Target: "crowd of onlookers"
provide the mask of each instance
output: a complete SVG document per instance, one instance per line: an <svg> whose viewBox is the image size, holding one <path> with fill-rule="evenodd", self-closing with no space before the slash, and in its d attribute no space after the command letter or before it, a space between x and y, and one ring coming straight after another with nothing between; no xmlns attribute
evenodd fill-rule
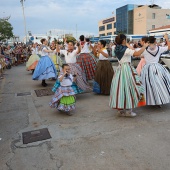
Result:
<svg viewBox="0 0 170 170"><path fill-rule="evenodd" d="M27 46L23 43L15 43L11 46L12 45L8 45L0 44L0 79L2 79L4 78L3 75L5 69L11 69L12 66L16 66L27 61L28 58L31 54L31 46L29 45Z"/></svg>

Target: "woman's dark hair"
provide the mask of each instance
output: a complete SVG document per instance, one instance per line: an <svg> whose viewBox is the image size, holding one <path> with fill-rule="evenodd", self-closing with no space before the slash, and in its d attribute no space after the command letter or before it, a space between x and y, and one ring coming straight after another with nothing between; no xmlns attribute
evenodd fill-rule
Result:
<svg viewBox="0 0 170 170"><path fill-rule="evenodd" d="M82 35L79 37L80 41L84 41L84 35Z"/></svg>
<svg viewBox="0 0 170 170"><path fill-rule="evenodd" d="M106 42L107 41L103 40L98 41L103 45L104 48L106 46Z"/></svg>
<svg viewBox="0 0 170 170"><path fill-rule="evenodd" d="M68 64L63 64L62 67L64 70L64 67L69 66Z"/></svg>
<svg viewBox="0 0 170 170"><path fill-rule="evenodd" d="M133 48L138 48L137 44L135 44L134 43Z"/></svg>
<svg viewBox="0 0 170 170"><path fill-rule="evenodd" d="M146 43L149 41L148 37L142 37L142 39L140 39Z"/></svg>
<svg viewBox="0 0 170 170"><path fill-rule="evenodd" d="M42 45L43 43L46 39L44 38L42 39L41 40Z"/></svg>
<svg viewBox="0 0 170 170"><path fill-rule="evenodd" d="M116 36L115 40L116 44L121 45L123 42L123 40L126 40L126 36L123 34L118 34L120 35Z"/></svg>
<svg viewBox="0 0 170 170"><path fill-rule="evenodd" d="M89 42L91 40L89 38L85 38L86 42Z"/></svg>
<svg viewBox="0 0 170 170"><path fill-rule="evenodd" d="M154 36L150 36L148 39L149 43L153 44L154 43L155 43L156 38Z"/></svg>

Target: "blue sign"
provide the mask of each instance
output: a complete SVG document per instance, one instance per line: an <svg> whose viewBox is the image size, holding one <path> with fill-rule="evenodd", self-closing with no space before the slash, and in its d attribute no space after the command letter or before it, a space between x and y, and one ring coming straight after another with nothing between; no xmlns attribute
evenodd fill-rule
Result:
<svg viewBox="0 0 170 170"><path fill-rule="evenodd" d="M31 38L30 36L30 40L33 41L34 39L33 35Z"/></svg>

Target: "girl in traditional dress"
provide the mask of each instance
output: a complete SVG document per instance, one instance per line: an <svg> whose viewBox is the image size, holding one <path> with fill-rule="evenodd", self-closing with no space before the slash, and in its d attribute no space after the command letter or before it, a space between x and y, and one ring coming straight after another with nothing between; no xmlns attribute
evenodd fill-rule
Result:
<svg viewBox="0 0 170 170"><path fill-rule="evenodd" d="M49 103L52 108L56 108L60 111L62 111L66 112L70 115L72 114L69 112L75 109L75 101L76 103L75 97L75 93L72 87L71 87L73 82L76 80L76 75L72 75L70 72L70 68L68 64L63 64L62 68L62 72L58 78L60 83L60 85L57 89L53 97L52 98L51 102Z"/></svg>
<svg viewBox="0 0 170 170"><path fill-rule="evenodd" d="M43 44L41 48L42 48L42 56L38 63L38 65L36 67L32 77L33 80L42 80L42 86L46 87L47 85L45 81L46 79L53 78L57 78L57 72L54 64L51 59L50 60L49 53L55 52L52 49L51 51L49 47L47 47L47 45L48 43L46 39L42 39L41 42Z"/></svg>
<svg viewBox="0 0 170 170"><path fill-rule="evenodd" d="M37 67L38 62L40 59L41 58L37 55L38 53L38 49L36 44L33 44L33 47L31 48L32 54L29 58L28 62L26 63L26 67L28 71L32 70L32 72L34 72L36 65Z"/></svg>
<svg viewBox="0 0 170 170"><path fill-rule="evenodd" d="M65 60L66 62L70 67L71 74L76 74L77 76L76 81L72 86L76 94L81 93L84 91L85 91L90 88L87 83L85 74L82 70L80 66L77 64L76 63L76 57L77 55L80 51L80 46L81 45L77 44L78 46L76 50L74 50L74 44L75 46L74 42L70 41L69 43L68 41L68 50L60 50L58 46L57 47L57 52L59 52L61 56L63 53L65 56ZM55 93L57 86L58 88L58 82L56 82L54 86L53 90Z"/></svg>
<svg viewBox="0 0 170 170"><path fill-rule="evenodd" d="M141 71L143 67L146 63L146 62L143 55L140 56L141 59L136 69L139 76L140 76L141 72ZM142 37L141 41L140 39L140 43L143 47L143 44L148 42L148 37Z"/></svg>
<svg viewBox="0 0 170 170"><path fill-rule="evenodd" d="M106 41L102 40L100 40L96 49L93 48L94 51L95 49L94 53L97 53L97 58L98 56L99 60L96 67L94 82L93 88L93 92L100 94L110 95L110 89L113 76L114 73L113 68L111 64L108 60L108 53L106 47L105 49L106 43Z"/></svg>
<svg viewBox="0 0 170 170"><path fill-rule="evenodd" d="M55 52L56 48L56 44L55 41L52 41L51 46L50 44L50 49L55 51L52 53L50 53L50 57L54 64L58 72L60 72L60 69L63 63L61 59L57 54L56 56L56 50Z"/></svg>
<svg viewBox="0 0 170 170"><path fill-rule="evenodd" d="M141 79L145 89L145 93L144 93L146 100L146 105L159 105L159 106L163 104L170 103L170 74L166 68L162 65L158 63L160 57L163 52L170 50L170 44L167 33L164 37L166 39L168 46L164 47L157 46L156 43L156 38L152 36L149 37L149 41L150 45L146 49L143 54L144 58L145 58L146 64L143 68L141 74Z"/></svg>
<svg viewBox="0 0 170 170"><path fill-rule="evenodd" d="M90 44L89 42L85 42L85 40L84 35L81 35L80 38L81 51L79 55L77 57L77 64L79 64L83 71L84 73L85 71L86 78L87 80L91 80L94 79L96 66L97 62L96 61L92 55L90 49Z"/></svg>
<svg viewBox="0 0 170 170"><path fill-rule="evenodd" d="M136 113L132 112L132 108L133 108L137 107L140 100L141 100L144 93L144 89L140 80L140 78L137 73L135 69L131 64L131 56L140 56L148 45L147 43L143 45L143 47L138 51L132 50L129 44L126 43L126 36L123 34L121 34L117 36L115 40L117 45L115 49L115 53L118 59L119 65L113 77L110 94L110 107L118 110L118 115L121 116L133 117L136 116Z"/></svg>

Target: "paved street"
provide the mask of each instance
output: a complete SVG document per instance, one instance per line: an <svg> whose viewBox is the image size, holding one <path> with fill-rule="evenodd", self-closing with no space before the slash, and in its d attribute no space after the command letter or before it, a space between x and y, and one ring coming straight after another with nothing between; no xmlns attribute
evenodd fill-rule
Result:
<svg viewBox="0 0 170 170"><path fill-rule="evenodd" d="M153 107L141 107L134 110L138 115L135 119L116 117L116 111L109 108L109 97L90 93L81 94L77 96L76 110L73 116L69 116L60 112L55 109L51 109L48 104L52 96L47 96L37 97L34 90L43 89L41 82L31 80L31 72L27 72L24 64L5 71L5 79L0 80L0 170L170 170L170 104L165 105L161 108ZM47 140L27 144L23 144L21 133L42 128L48 128L52 138ZM25 92L31 92L31 95L25 96L16 96L16 93L22 93ZM46 88L52 87L55 81L46 81L50 85Z"/></svg>

